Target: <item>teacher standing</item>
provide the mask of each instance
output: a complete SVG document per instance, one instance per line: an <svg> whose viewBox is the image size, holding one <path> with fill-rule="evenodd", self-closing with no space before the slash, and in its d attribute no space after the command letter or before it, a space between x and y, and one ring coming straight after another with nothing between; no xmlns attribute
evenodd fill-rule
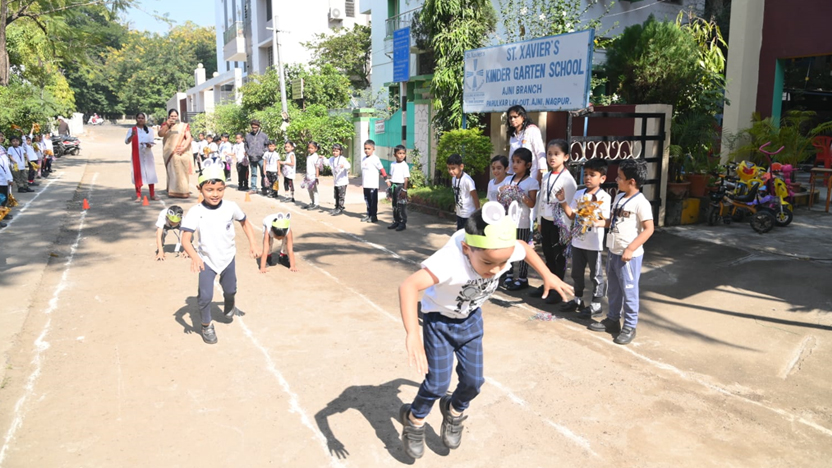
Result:
<svg viewBox="0 0 832 468"><path fill-rule="evenodd" d="M143 113L138 113L136 117L136 125L129 130L125 139L125 144L131 144L132 152L131 161L132 175L132 179L136 192L136 198L134 201L138 202L142 200L141 191L142 185L147 184L149 188L150 200L159 200L155 193L155 185L158 181L152 148L155 144L155 132L146 126L146 115Z"/></svg>
<svg viewBox="0 0 832 468"><path fill-rule="evenodd" d="M532 153L532 165L530 169L530 174L540 182L542 175L542 171L545 171L547 167L546 158L546 147L543 141L540 129L529 118L523 106L516 105L509 108L507 112L508 128L508 134L510 146L509 155L509 161L514 152L521 147L529 149Z"/></svg>
<svg viewBox="0 0 832 468"><path fill-rule="evenodd" d="M251 128L251 132L245 135L245 153L249 161L249 167L251 172L250 185L250 193L257 193L258 179L265 176L263 169L263 155L267 148L268 136L261 131L261 125L259 120L254 119L250 121ZM261 184L265 192L267 187Z"/></svg>
<svg viewBox="0 0 832 468"><path fill-rule="evenodd" d="M168 113L168 119L160 127L159 134L163 139L163 157L167 175L167 192L169 197L176 198L189 198L190 194L189 183L189 175L191 170L192 158L189 151L192 138L188 125L180 121L178 111L172 108Z"/></svg>

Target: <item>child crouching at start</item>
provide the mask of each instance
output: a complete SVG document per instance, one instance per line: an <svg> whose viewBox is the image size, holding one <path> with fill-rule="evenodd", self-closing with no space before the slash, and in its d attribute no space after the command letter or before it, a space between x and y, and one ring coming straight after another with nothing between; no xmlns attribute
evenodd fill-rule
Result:
<svg viewBox="0 0 832 468"><path fill-rule="evenodd" d="M481 306L497 289L500 276L509 270L511 262L524 260L542 276L544 283L544 298L552 288L564 297L572 289L551 272L527 242L517 240L516 233L520 212L517 202L512 203L507 214L501 203L488 202L467 219L463 230L457 231L446 245L422 263L422 269L408 277L399 288L401 314L406 332L406 345L410 367L415 364L420 374L425 376L414 401L401 407L398 416L403 426L402 440L405 452L412 458L423 457L425 441L425 419L438 398L442 415L441 438L446 447L454 450L460 445L465 411L484 383L482 338L483 330ZM454 353L457 357L459 384L451 396L445 395L451 383ZM419 318L416 310L419 291L425 291L420 305L423 316L423 337L419 337Z"/></svg>
<svg viewBox="0 0 832 468"><path fill-rule="evenodd" d="M277 213L266 217L263 222L263 254L260 258L260 273L267 273L267 266L274 266L280 264L287 266L293 272L297 272L293 244L293 234L290 227L291 217L290 213ZM281 242L281 246L277 258L272 255L273 244L275 240Z"/></svg>
<svg viewBox="0 0 832 468"><path fill-rule="evenodd" d="M211 164L204 168L198 179L198 189L204 200L190 209L182 221L182 242L185 252L191 257L191 270L199 274L197 300L201 315L203 340L209 344L216 344L217 338L212 322L211 309L215 277L219 275L224 298L224 308L223 313L228 322L232 321L236 311L235 304L235 296L237 289L237 282L235 264L236 248L233 221L239 221L249 241L251 258L258 258L261 254L257 249L252 226L236 202L223 200L226 184L223 164ZM199 231L198 254L191 244L194 231Z"/></svg>

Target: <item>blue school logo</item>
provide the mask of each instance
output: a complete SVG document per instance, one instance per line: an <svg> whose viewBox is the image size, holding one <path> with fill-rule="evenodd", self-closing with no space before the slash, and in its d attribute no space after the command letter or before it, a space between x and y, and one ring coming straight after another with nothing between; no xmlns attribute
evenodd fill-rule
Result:
<svg viewBox="0 0 832 468"><path fill-rule="evenodd" d="M477 91L482 88L485 83L484 74L484 70L480 68L479 59L473 59L473 66L471 71L467 70L467 66L465 72L464 81L467 87L473 91Z"/></svg>

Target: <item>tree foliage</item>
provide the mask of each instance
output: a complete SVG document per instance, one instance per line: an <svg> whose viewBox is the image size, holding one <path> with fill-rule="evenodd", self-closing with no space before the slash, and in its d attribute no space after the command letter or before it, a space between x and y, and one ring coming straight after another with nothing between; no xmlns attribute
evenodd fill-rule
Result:
<svg viewBox="0 0 832 468"><path fill-rule="evenodd" d="M437 155L436 168L442 168L446 166L447 158L452 154L459 154L463 156L464 171L473 176L481 173L488 168L493 151L493 146L489 137L482 134L479 128L460 130L452 130L445 132L441 137L437 149Z"/></svg>
<svg viewBox="0 0 832 468"><path fill-rule="evenodd" d="M500 7L503 26L505 30L505 36L501 38L503 43L508 43L590 29L601 29L601 19L608 14L615 2L610 2L605 5L604 11L600 16L592 18L588 17L590 11L596 4L602 4L601 0L500 0Z"/></svg>
<svg viewBox="0 0 832 468"><path fill-rule="evenodd" d="M358 90L365 89L370 86L371 60L371 27L357 24L352 29L340 28L330 35L322 33L315 35L315 40L301 44L313 53L314 58L312 64L319 68L329 64L349 79L353 87Z"/></svg>
<svg viewBox="0 0 832 468"><path fill-rule="evenodd" d="M313 68L309 69L300 64L296 64L284 68L286 85L287 99L299 103L298 99L292 93L292 82L302 78L304 82L303 98L305 106L321 105L329 109L338 109L347 107L350 101L351 89L349 80L331 65L324 65L317 69ZM280 106L279 76L272 66L262 75L253 75L241 90L243 94L242 102L246 112L255 112L275 105Z"/></svg>
<svg viewBox="0 0 832 468"><path fill-rule="evenodd" d="M462 124L462 107L464 68L464 51L484 47L496 26L496 15L490 0L426 0L418 18L419 28L428 38L427 44L433 53L436 61L436 67L431 83L431 91L434 98L434 123L441 132L460 128Z"/></svg>
<svg viewBox="0 0 832 468"><path fill-rule="evenodd" d="M220 135L226 132L230 137L230 141L234 142L234 135L238 132L245 132L249 125L250 120L243 107L234 103L230 103L216 106L213 112L209 113L202 113L195 116L189 123L192 133L196 136L199 132Z"/></svg>

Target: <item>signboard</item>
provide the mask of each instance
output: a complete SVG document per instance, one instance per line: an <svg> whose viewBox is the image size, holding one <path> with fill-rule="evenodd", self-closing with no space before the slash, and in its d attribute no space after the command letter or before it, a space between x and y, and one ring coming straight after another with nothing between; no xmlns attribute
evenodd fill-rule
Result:
<svg viewBox="0 0 832 468"><path fill-rule="evenodd" d="M393 44L394 48L393 55L394 68L393 79L394 82L405 82L409 80L410 50L410 27L399 29L394 31L393 36Z"/></svg>
<svg viewBox="0 0 832 468"><path fill-rule="evenodd" d="M528 111L554 111L575 110L587 107L591 72L594 30L589 30L547 37L509 44L465 51L463 105L464 113L495 112L505 112L511 105L521 105Z"/></svg>
<svg viewBox="0 0 832 468"><path fill-rule="evenodd" d="M304 83L303 78L298 78L300 79L293 80L291 84L292 94L292 99L295 100L303 99L303 95Z"/></svg>
<svg viewBox="0 0 832 468"><path fill-rule="evenodd" d="M375 120L375 124L374 131L375 129L375 134L384 134L385 132L385 120L383 119L379 119Z"/></svg>

